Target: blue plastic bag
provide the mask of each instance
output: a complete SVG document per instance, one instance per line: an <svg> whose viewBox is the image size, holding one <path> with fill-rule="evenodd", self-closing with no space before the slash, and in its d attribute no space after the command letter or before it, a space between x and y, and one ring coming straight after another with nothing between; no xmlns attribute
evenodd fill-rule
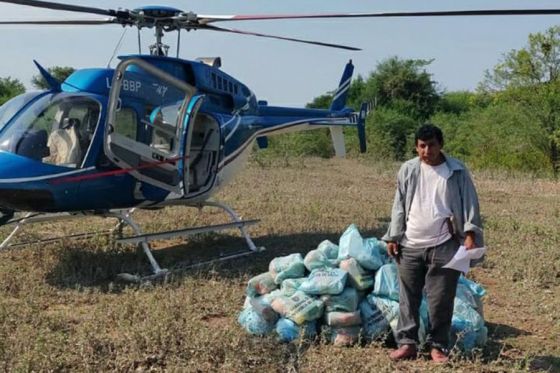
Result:
<svg viewBox="0 0 560 373"><path fill-rule="evenodd" d="M341 261L339 267L341 269L348 273L348 280L349 284L358 290L364 290L372 288L374 284L374 279L373 272L365 270L358 262L355 258L350 258Z"/></svg>
<svg viewBox="0 0 560 373"><path fill-rule="evenodd" d="M296 278L286 279L282 282L281 287L281 291L282 295L287 296L292 296L298 290L302 283L306 281L307 277L302 277L300 278Z"/></svg>
<svg viewBox="0 0 560 373"><path fill-rule="evenodd" d="M345 312L352 312L356 310L358 306L359 300L359 295L356 289L351 287L346 287L343 292L337 295L325 295L321 296L321 300L322 300L325 306L325 311L328 312L340 311Z"/></svg>
<svg viewBox="0 0 560 373"><path fill-rule="evenodd" d="M399 302L399 293L400 289L399 286L398 273L397 266L393 263L384 265L376 272L375 279L374 288L372 294L381 297L387 298Z"/></svg>
<svg viewBox="0 0 560 373"><path fill-rule="evenodd" d="M338 268L330 269L321 268L312 271L305 282L301 284L299 290L311 295L335 294L339 294L344 290L348 274L344 271Z"/></svg>
<svg viewBox="0 0 560 373"><path fill-rule="evenodd" d="M372 270L378 270L381 266L390 262L386 247L386 243L374 237L363 239L363 243L365 251L368 255L367 260L361 260L357 258L360 263L364 268Z"/></svg>
<svg viewBox="0 0 560 373"><path fill-rule="evenodd" d="M292 296L288 297L284 296L280 296L273 300L271 306L274 311L283 316L293 321L298 325L302 325L304 322L314 320L322 316L324 307L323 302L315 297L309 296L301 291L297 291Z"/></svg>
<svg viewBox="0 0 560 373"><path fill-rule="evenodd" d="M287 255L272 259L268 267L268 270L274 279L274 283L281 284L286 278L294 278L303 277L305 274L305 267L303 264L303 258L299 252L295 254Z"/></svg>
<svg viewBox="0 0 560 373"><path fill-rule="evenodd" d="M270 305L263 297L254 298L248 297L245 302L245 306L238 318L238 322L244 327L247 332L254 335L263 336L272 332L276 323L278 316L272 309Z"/></svg>
<svg viewBox="0 0 560 373"><path fill-rule="evenodd" d="M339 246L335 244L328 240L324 240L318 245L317 250L323 253L328 259L336 261L338 257L339 250Z"/></svg>
<svg viewBox="0 0 560 373"><path fill-rule="evenodd" d="M375 255L379 258L380 262L380 266L393 262L393 259L388 255L386 242L385 242L374 237L364 239L364 245L368 245L373 246L373 250Z"/></svg>
<svg viewBox="0 0 560 373"><path fill-rule="evenodd" d="M461 299L456 297L454 303L454 308L452 320L452 330L456 337L456 345L463 351L469 352L476 347L485 345L487 341L487 329L482 318L479 313L466 302Z"/></svg>
<svg viewBox="0 0 560 373"><path fill-rule="evenodd" d="M373 270L377 270L383 263L380 255L378 245L385 245L375 238L371 238L364 240L360 234L356 226L352 223L340 237L339 245L338 262L351 258L356 259L360 265L366 269Z"/></svg>
<svg viewBox="0 0 560 373"><path fill-rule="evenodd" d="M268 272L256 276L250 279L247 286L246 291L246 295L253 297L269 293L278 288L277 284L275 283L272 275Z"/></svg>
<svg viewBox="0 0 560 373"><path fill-rule="evenodd" d="M482 318L484 317L483 308L482 297L486 294L486 290L480 285L468 279L461 275L458 282L457 291L456 297L460 298L467 303L479 313Z"/></svg>
<svg viewBox="0 0 560 373"><path fill-rule="evenodd" d="M303 262L303 258L300 253L297 253L282 257L275 258L271 261L269 265L269 271L273 278L276 284L281 284L285 279L290 278L296 278L303 277L305 273L305 267Z"/></svg>
<svg viewBox="0 0 560 373"><path fill-rule="evenodd" d="M383 337L390 330L389 321L385 317L381 311L377 306L371 304L366 300L364 299L359 306L362 322L362 332L366 340L371 341Z"/></svg>
<svg viewBox="0 0 560 373"><path fill-rule="evenodd" d="M462 284L469 288L471 292L475 297L482 298L486 293L486 291L481 285L474 282L461 275L458 282L460 284Z"/></svg>
<svg viewBox="0 0 560 373"><path fill-rule="evenodd" d="M329 259L325 253L319 250L312 250L308 252L304 259L304 264L308 271L312 271L319 268L334 268L338 265L336 259Z"/></svg>
<svg viewBox="0 0 560 373"><path fill-rule="evenodd" d="M300 326L290 320L285 318L278 319L275 329L280 341L286 343L291 342L299 338L303 330L302 338L307 339L311 339L315 337L317 333L317 324L315 320L307 322Z"/></svg>

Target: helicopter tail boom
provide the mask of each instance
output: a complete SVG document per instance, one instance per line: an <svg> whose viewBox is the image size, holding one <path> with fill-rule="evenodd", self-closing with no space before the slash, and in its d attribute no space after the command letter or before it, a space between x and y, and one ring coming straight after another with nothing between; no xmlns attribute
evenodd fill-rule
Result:
<svg viewBox="0 0 560 373"><path fill-rule="evenodd" d="M334 151L337 157L345 157L346 153L343 126L357 127L360 149L362 153L366 151L365 120L370 106L366 103L362 104L359 112L355 112L351 109L346 107L346 103L349 93L354 67L351 59L345 66L338 88L334 93L332 102L328 110L322 109L303 109L276 107L272 107L265 104L259 106L259 113L264 117L268 117L266 128L262 130L262 136L258 136L259 148L267 148L266 135L272 135L282 133L321 128L329 128ZM278 121L279 118L285 118L285 120Z"/></svg>

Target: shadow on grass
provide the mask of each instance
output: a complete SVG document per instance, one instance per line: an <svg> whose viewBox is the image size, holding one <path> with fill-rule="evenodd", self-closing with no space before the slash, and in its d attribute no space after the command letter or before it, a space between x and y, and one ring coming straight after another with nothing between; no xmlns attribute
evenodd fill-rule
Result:
<svg viewBox="0 0 560 373"><path fill-rule="evenodd" d="M304 255L309 251L315 249L320 242L327 239L338 244L341 232L304 232L295 234L277 235L269 235L253 238L256 245L266 247L265 251L247 256L202 266L191 270L183 270L194 264L229 255L247 249L246 242L242 237L213 233L194 236L188 242L153 250L154 256L162 268L169 268L173 273L173 279L179 279L186 276L195 277L205 277L210 271L214 277L229 278L238 278L244 275L253 276L267 271L269 262L276 257L296 253ZM146 256L139 248L135 251L125 247L106 249L92 249L70 246L60 251L59 262L47 276L47 282L54 287L72 289L88 287L95 288L101 291L118 291L123 287L114 285L118 274L125 273L149 275L151 271ZM364 237L381 236L384 232L378 230L360 232Z"/></svg>
<svg viewBox="0 0 560 373"><path fill-rule="evenodd" d="M520 336L532 335L530 332L507 325L487 322L486 325L488 329L488 340L484 349L483 360L487 362L494 361L505 358L510 358L507 353L507 349L508 347L504 340L508 338L514 338Z"/></svg>
<svg viewBox="0 0 560 373"><path fill-rule="evenodd" d="M535 356L529 364L529 368L531 371L535 370L544 371L552 373L560 373L560 357L556 356L547 355L545 356Z"/></svg>

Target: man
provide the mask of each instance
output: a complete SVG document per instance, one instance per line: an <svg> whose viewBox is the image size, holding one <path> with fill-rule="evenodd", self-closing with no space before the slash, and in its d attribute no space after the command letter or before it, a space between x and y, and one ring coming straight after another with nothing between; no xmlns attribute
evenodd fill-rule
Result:
<svg viewBox="0 0 560 373"><path fill-rule="evenodd" d="M446 362L454 300L460 272L442 267L450 261L462 243L468 249L483 246L482 228L476 191L468 171L462 163L442 152L444 142L441 130L433 125L424 125L416 131L415 144L418 157L405 162L398 173L397 188L393 205L391 222L387 233L383 238L387 243L388 254L396 260L399 273L400 296L399 315L396 337L399 348L390 354L391 360L413 359L417 355L419 312L423 290L427 296L430 325L426 342L431 346L431 358L437 362Z"/></svg>

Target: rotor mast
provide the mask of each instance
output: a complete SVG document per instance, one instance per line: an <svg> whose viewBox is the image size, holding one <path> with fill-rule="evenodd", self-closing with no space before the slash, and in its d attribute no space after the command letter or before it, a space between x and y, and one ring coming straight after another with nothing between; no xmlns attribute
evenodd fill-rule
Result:
<svg viewBox="0 0 560 373"><path fill-rule="evenodd" d="M153 44L149 46L150 53L151 55L160 56L167 56L168 54L169 49L169 45L164 44L162 41L164 34L163 26L158 24L155 27L155 32L156 42Z"/></svg>

